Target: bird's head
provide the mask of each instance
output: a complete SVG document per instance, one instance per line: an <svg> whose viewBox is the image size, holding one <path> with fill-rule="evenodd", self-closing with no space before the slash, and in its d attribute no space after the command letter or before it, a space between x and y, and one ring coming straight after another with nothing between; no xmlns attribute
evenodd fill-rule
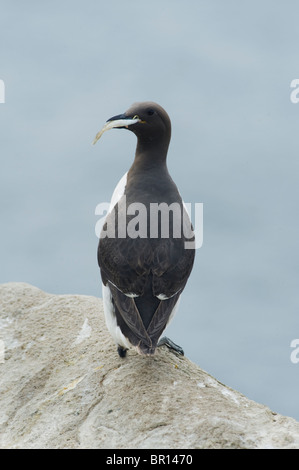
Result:
<svg viewBox="0 0 299 470"><path fill-rule="evenodd" d="M105 131L114 128L125 128L131 130L137 137L140 142L148 143L163 140L169 143L171 134L171 124L169 116L161 106L152 102L134 103L125 113L110 118L103 127L100 132L98 132L93 142L94 145L100 138Z"/></svg>

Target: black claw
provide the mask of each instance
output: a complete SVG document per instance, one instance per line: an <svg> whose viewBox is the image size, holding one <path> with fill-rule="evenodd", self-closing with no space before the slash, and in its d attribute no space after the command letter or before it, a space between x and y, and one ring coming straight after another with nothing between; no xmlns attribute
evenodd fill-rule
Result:
<svg viewBox="0 0 299 470"><path fill-rule="evenodd" d="M181 355L184 355L184 352L182 348L167 337L165 336L160 339L157 346L162 346L164 345L173 350Z"/></svg>
<svg viewBox="0 0 299 470"><path fill-rule="evenodd" d="M126 357L127 349L123 348L122 346L118 346L117 351L120 357L122 358Z"/></svg>

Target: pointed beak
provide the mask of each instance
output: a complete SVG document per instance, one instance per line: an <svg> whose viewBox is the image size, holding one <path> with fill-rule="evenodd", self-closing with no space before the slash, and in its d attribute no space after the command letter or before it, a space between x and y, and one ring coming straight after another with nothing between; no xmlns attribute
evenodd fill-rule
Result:
<svg viewBox="0 0 299 470"><path fill-rule="evenodd" d="M105 131L106 131L113 128L128 128L128 126L135 124L142 121L138 118L131 118L125 115L126 114L122 114L113 117L109 119L103 127L96 135L93 142L93 145L98 141Z"/></svg>

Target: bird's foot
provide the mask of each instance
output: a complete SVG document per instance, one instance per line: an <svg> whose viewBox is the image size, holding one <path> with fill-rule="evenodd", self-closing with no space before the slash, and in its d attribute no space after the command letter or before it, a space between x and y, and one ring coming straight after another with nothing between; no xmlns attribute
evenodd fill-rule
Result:
<svg viewBox="0 0 299 470"><path fill-rule="evenodd" d="M164 345L181 355L184 355L184 352L182 348L167 337L165 336L160 339L157 345L157 347L163 346Z"/></svg>
<svg viewBox="0 0 299 470"><path fill-rule="evenodd" d="M120 357L122 358L126 357L127 349L119 345L118 346L117 351Z"/></svg>

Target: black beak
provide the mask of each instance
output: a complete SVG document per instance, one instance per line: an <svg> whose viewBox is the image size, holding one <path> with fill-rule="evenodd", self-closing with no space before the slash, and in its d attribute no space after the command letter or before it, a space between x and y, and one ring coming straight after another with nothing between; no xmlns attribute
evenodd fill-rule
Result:
<svg viewBox="0 0 299 470"><path fill-rule="evenodd" d="M117 120L121 120L130 119L130 117L129 117L125 114L119 114L121 115L117 115L112 117L105 122L108 122Z"/></svg>
<svg viewBox="0 0 299 470"><path fill-rule="evenodd" d="M134 118L130 117L125 114L121 114L113 117L107 120L105 125L104 126L97 134L93 142L93 144L95 144L106 130L114 128L129 128L129 126L141 121L138 116L134 116Z"/></svg>

